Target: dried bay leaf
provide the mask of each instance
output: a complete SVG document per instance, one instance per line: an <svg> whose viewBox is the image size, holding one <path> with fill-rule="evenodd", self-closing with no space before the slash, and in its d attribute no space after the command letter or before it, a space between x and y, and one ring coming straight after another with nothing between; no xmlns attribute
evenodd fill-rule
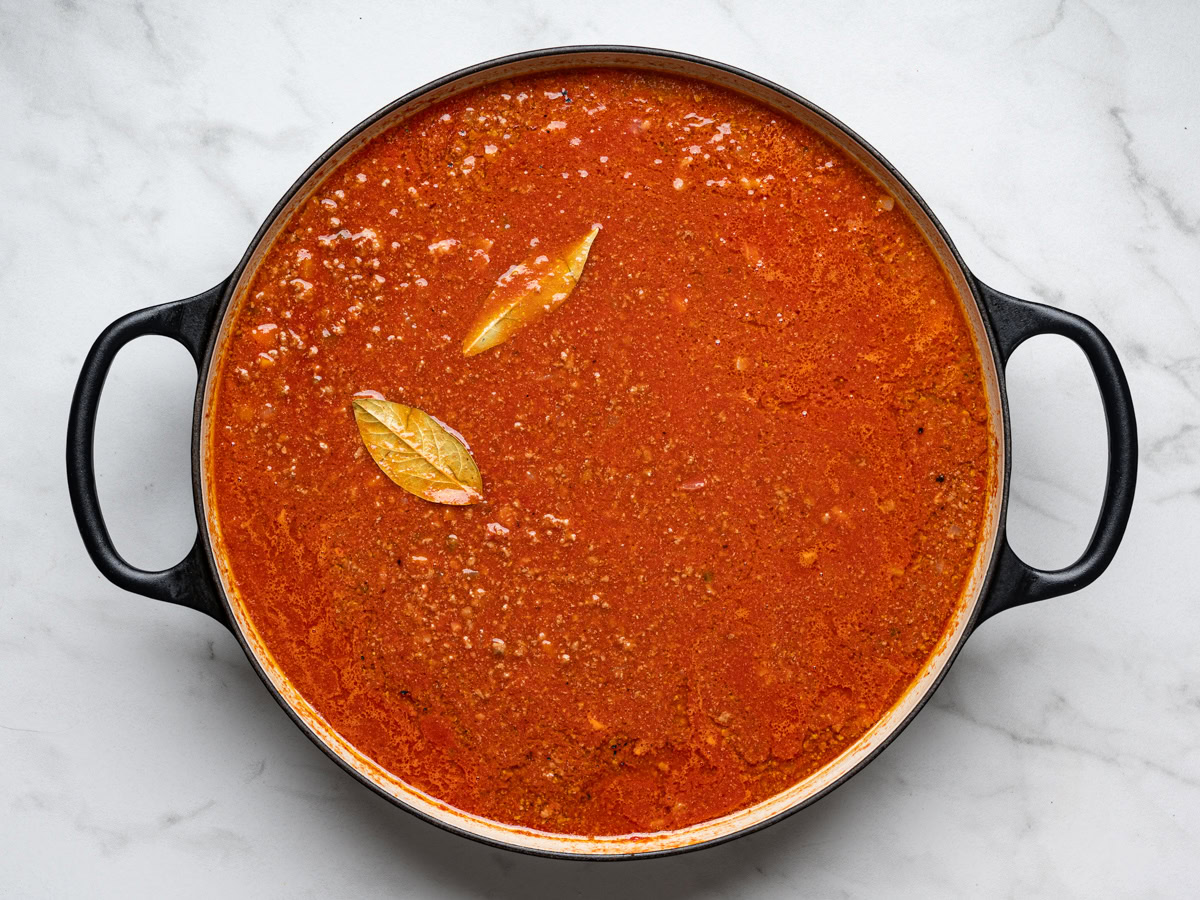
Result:
<svg viewBox="0 0 1200 900"><path fill-rule="evenodd" d="M351 401L355 419L365 446L382 471L395 483L409 492L428 501L450 505L470 505L483 500L481 474L464 440L450 428L420 409L381 399L359 396Z"/></svg>
<svg viewBox="0 0 1200 900"><path fill-rule="evenodd" d="M505 341L521 328L554 310L568 298L582 275L592 244L599 232L599 225L594 225L588 233L556 254L541 252L522 263L511 267L498 280L495 287L484 302L462 345L463 354L471 357Z"/></svg>

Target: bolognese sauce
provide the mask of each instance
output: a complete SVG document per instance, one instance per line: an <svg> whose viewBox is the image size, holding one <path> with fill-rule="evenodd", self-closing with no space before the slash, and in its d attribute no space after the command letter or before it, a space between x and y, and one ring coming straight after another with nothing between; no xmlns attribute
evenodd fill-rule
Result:
<svg viewBox="0 0 1200 900"><path fill-rule="evenodd" d="M827 765L885 714L917 676L957 611L981 538L994 454L981 366L959 296L918 227L870 173L813 130L739 94L690 80L613 68L536 75L469 90L414 114L357 149L298 207L257 266L222 347L209 427L210 500L231 585L280 670L329 724L381 767L445 803L493 820L556 833L615 835L669 830L712 819L764 800ZM483 478L481 502L447 506L400 490L365 452L350 404L365 392L422 410L461 435ZM591 232L590 255L568 299L486 351L467 356L463 339L495 284L523 260L560 253Z"/></svg>

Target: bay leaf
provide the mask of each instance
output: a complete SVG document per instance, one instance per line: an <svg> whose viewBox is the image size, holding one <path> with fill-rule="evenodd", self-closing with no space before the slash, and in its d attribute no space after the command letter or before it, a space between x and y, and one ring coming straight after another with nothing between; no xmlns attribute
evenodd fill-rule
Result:
<svg viewBox="0 0 1200 900"><path fill-rule="evenodd" d="M483 500L481 474L464 440L450 428L422 410L386 400L359 396L352 400L353 413L365 446L382 471L395 483L407 491L428 501L450 505L470 505Z"/></svg>
<svg viewBox="0 0 1200 900"><path fill-rule="evenodd" d="M484 302L462 345L463 355L472 356L481 353L505 341L521 328L553 311L569 297L581 278L592 244L601 229L595 224L583 237L557 252L540 251L524 262L510 267L498 280L494 288Z"/></svg>

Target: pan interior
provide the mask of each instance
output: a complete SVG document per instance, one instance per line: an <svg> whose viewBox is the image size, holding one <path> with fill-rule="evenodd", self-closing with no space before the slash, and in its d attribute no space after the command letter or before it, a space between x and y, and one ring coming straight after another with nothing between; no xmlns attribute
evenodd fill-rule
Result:
<svg viewBox="0 0 1200 900"><path fill-rule="evenodd" d="M224 311L204 389L200 440L202 503L212 533L207 535L210 551L221 543L211 505L209 474L211 406L215 378L232 321L261 258L293 213L341 163L375 136L420 111L458 93L512 77L568 68L605 66L679 75L714 83L744 95L816 130L861 164L908 212L940 259L960 299L976 343L984 376L993 446L986 529L956 615L922 671L897 704L851 747L811 776L763 802L721 818L672 832L604 838L551 834L504 824L457 810L416 789L359 752L320 716L290 683L271 656L234 588L226 560L215 550L212 556L241 639L257 668L302 725L333 757L381 792L431 820L490 842L533 852L605 856L657 853L697 846L749 830L810 802L843 780L877 753L928 697L965 638L976 613L996 547L1002 508L1003 477L1006 467L1001 379L971 282L956 253L927 209L903 180L850 132L799 98L745 75L702 61L643 51L613 49L555 52L502 61L441 81L397 102L351 133L297 184L264 227L242 264Z"/></svg>

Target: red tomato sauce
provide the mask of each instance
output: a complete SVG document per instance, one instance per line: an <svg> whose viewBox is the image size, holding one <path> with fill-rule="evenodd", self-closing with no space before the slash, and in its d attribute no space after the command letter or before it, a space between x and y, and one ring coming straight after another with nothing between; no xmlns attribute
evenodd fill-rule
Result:
<svg viewBox="0 0 1200 900"><path fill-rule="evenodd" d="M958 609L981 537L995 457L980 363L959 297L916 226L870 174L809 128L734 93L691 81L618 70L573 70L486 86L437 104L384 133L355 153L300 207L257 267L221 354L209 432L210 498L234 588L285 676L335 729L384 768L448 804L495 820L558 833L609 835L670 830L711 819L764 800L831 762L891 708L921 670ZM391 483L364 449L349 404L363 390L424 410L464 435L483 478L483 503L455 508L425 501ZM601 225L577 288L561 306L479 356L464 357L461 341L498 278L540 246L557 253L596 224Z"/></svg>

